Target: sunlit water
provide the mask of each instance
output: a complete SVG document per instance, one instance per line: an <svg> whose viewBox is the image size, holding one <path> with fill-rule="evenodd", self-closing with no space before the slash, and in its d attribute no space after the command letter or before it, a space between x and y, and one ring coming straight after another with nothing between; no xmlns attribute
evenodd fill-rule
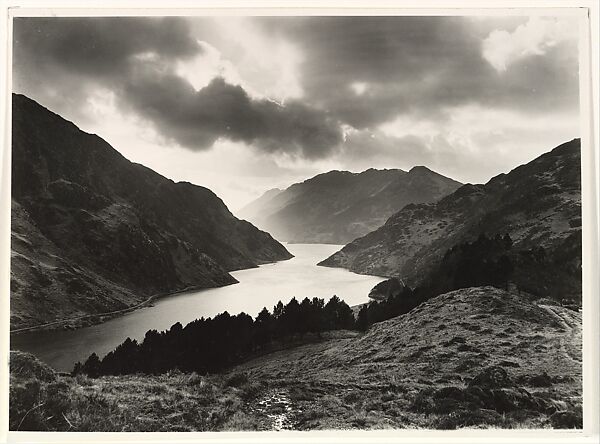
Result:
<svg viewBox="0 0 600 444"><path fill-rule="evenodd" d="M369 290L383 279L378 277L359 275L346 270L316 266L317 263L339 250L342 246L319 244L288 244L287 248L295 257L289 260L231 273L240 282L234 285L173 295L156 300L153 305L110 320L104 323L72 331L66 330L24 333L11 338L11 348L30 352L60 371L71 371L75 362L84 360L94 351L101 357L128 337L141 340L149 329L165 330L178 321L184 325L197 318L213 316L224 311L234 314L245 312L254 316L265 306L271 311L273 307L279 300L285 303L295 296L299 301L305 297L319 297L327 300L335 294L351 306L368 301Z"/></svg>

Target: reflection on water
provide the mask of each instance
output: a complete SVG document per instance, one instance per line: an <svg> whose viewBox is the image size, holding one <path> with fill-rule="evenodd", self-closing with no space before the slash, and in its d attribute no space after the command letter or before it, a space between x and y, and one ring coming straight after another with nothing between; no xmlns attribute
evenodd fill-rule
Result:
<svg viewBox="0 0 600 444"><path fill-rule="evenodd" d="M234 315L242 311L254 316L265 306L271 311L279 299L285 303L293 297L299 299L317 297L328 299L335 294L351 306L367 301L369 290L383 279L377 277L360 275L345 270L315 266L318 262L339 250L342 246L319 244L288 244L287 248L295 257L289 260L231 273L240 283L225 287L196 291L165 297L155 301L153 305L100 324L72 331L32 332L14 336L11 340L11 349L17 349L31 352L60 371L70 371L76 361L84 360L94 351L101 357L128 337L135 339L143 339L145 332L150 329L164 330L179 321L184 325L197 318L213 316L224 311Z"/></svg>

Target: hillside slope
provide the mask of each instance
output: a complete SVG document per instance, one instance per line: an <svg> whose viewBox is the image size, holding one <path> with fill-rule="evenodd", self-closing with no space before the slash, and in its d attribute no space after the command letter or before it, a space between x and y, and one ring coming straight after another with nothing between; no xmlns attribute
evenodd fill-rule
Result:
<svg viewBox="0 0 600 444"><path fill-rule="evenodd" d="M423 167L416 167L407 172L397 169L382 170L370 169L360 173L353 173L346 171L332 171L318 175L301 183L293 184L285 190L271 190L238 212L241 217L247 218L258 226L272 233L278 239L290 242L309 243L325 243L344 244L381 226L389 216L409 203L433 202L457 189L461 184Z"/></svg>
<svg viewBox="0 0 600 444"><path fill-rule="evenodd" d="M404 428L408 427L447 428L482 426L491 427L581 427L582 366L581 313L492 287L476 287L451 292L432 299L406 314L374 325L362 336L326 341L264 356L236 368L235 372L245 372L251 381L270 379L274 391L288 396L291 407L289 417L296 429L333 428Z"/></svg>
<svg viewBox="0 0 600 444"><path fill-rule="evenodd" d="M375 325L364 334L340 331L328 333L318 342L279 351L254 359L225 373L206 377L175 372L157 376L130 375L97 378L55 376L53 371L31 357L11 353L11 428L67 430L84 431L176 431L230 430L432 428L489 427L514 428L581 428L582 382L581 313L490 287L479 287L456 291L434 298L407 314ZM37 399L44 401L63 400L45 404L21 422L23 417Z"/></svg>
<svg viewBox="0 0 600 444"><path fill-rule="evenodd" d="M233 216L222 201L211 190L188 183L176 183L139 164L131 163L98 136L85 133L72 124L24 96L13 94L11 251L11 328L30 326L70 316L116 310L136 304L153 294L178 291L190 287L214 287L237 282L228 272L291 257L285 248L268 234Z"/></svg>
<svg viewBox="0 0 600 444"><path fill-rule="evenodd" d="M581 205L580 140L576 139L559 146L529 163L493 178L485 185L465 185L436 203L429 204L409 205L390 217L382 227L352 242L319 265L343 267L359 273L399 277L409 284L418 284L420 279L431 271L450 248L462 243L473 240L483 233L491 236L509 234L516 250L525 250L542 247L547 257L562 257L564 251L571 251L562 261L563 267L574 270L575 275L581 271L581 251L576 248L581 245ZM573 294L581 294L580 288L572 288Z"/></svg>

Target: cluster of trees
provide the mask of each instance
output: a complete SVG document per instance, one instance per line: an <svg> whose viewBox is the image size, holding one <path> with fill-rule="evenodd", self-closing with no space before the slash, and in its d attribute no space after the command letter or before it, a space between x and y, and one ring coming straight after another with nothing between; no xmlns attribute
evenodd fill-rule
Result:
<svg viewBox="0 0 600 444"><path fill-rule="evenodd" d="M190 323L184 327L179 323L174 324L169 330L161 332L149 329L141 343L129 338L101 359L94 353L83 364L77 363L73 370L73 374L83 373L93 377L104 375L114 375L138 373L157 374L173 369L190 372L208 373L216 372L235 364L250 356L267 348L275 341L289 340L302 337L308 333L314 333L320 336L321 332L330 330L355 328L355 321L351 308L335 295L327 303L321 298L305 299L300 303L294 298L285 305L280 300L271 313L265 307L255 319L244 313L232 316L227 311L212 318L201 318Z"/></svg>
<svg viewBox="0 0 600 444"><path fill-rule="evenodd" d="M379 286L387 292L387 298L381 301L374 301L362 307L358 314L356 324L357 329L364 331L374 323L389 319L408 312L423 302L441 294L461 288L490 285L500 288L507 288L515 268L511 253L512 241L508 234L491 237L481 234L475 241L463 243L455 246L447 251L436 269L414 289L404 286L396 277Z"/></svg>
<svg viewBox="0 0 600 444"><path fill-rule="evenodd" d="M138 373L160 373L177 368L183 371L194 371L202 373L216 372L235 364L258 352L266 349L274 342L284 341L310 333L319 334L324 331L339 329L354 329L365 331L372 324L404 314L431 298L449 291L467 287L489 285L506 288L513 275L515 254L511 253L512 241L508 235L491 237L482 234L474 241L460 244L448 250L437 267L413 290L395 278L378 287L384 288L387 296L383 301L373 301L363 306L355 319L349 306L335 295L326 303L320 298L305 299L300 303L294 298L285 305L280 300L271 313L265 308L254 318L244 313L232 316L227 311L212 318L195 320L184 327L178 322L165 332L149 330L141 344L129 338L101 360L93 353L84 364L77 363L72 373L83 373L93 376ZM539 249L532 253L537 259L543 261L545 251Z"/></svg>
<svg viewBox="0 0 600 444"><path fill-rule="evenodd" d="M512 241L508 234L491 237L482 234L473 242L468 242L457 245L446 252L437 271L429 279L428 285L440 293L467 287L489 285L507 289L509 281L514 271L514 263L511 257Z"/></svg>
<svg viewBox="0 0 600 444"><path fill-rule="evenodd" d="M546 249L540 246L525 250L518 251L518 255L514 255L515 265L514 275L510 278L520 290L537 296L551 298L571 308L581 308L582 282L582 267L581 254L582 244L581 231L572 234L560 244L551 249Z"/></svg>
<svg viewBox="0 0 600 444"><path fill-rule="evenodd" d="M407 313L430 297L422 288L415 288L414 290L407 286L401 286L398 290L391 292L385 300L379 301L373 301L362 306L358 314L356 321L356 328L361 331L365 331L373 324L379 322Z"/></svg>

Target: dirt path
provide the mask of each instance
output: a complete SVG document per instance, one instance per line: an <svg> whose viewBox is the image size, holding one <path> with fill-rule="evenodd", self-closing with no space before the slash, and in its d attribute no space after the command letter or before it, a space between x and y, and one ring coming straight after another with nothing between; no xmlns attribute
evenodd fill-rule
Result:
<svg viewBox="0 0 600 444"><path fill-rule="evenodd" d="M274 431L289 430L293 429L293 420L294 408L286 389L276 389L268 392L258 400L253 408L254 412L262 416L266 417L266 429Z"/></svg>
<svg viewBox="0 0 600 444"><path fill-rule="evenodd" d="M580 314L564 308L548 305L539 305L539 307L544 309L554 317L571 339L567 340L561 338L561 347L570 358L580 364L582 361L582 349L581 334L582 324Z"/></svg>

